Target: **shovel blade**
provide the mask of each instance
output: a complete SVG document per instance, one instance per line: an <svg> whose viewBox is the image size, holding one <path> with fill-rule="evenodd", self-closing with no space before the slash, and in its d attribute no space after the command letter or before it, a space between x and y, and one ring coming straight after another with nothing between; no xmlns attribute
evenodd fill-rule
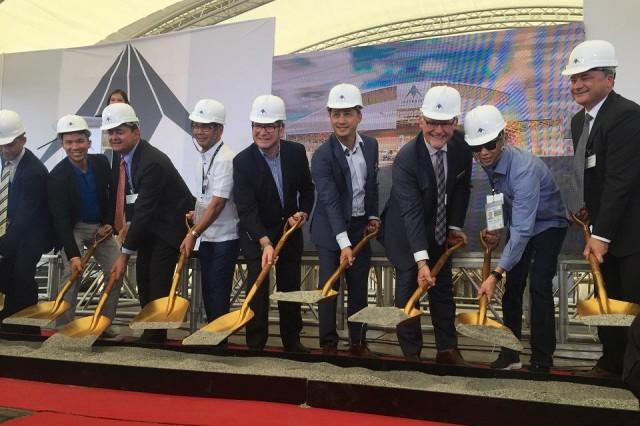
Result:
<svg viewBox="0 0 640 426"><path fill-rule="evenodd" d="M590 299L578 302L577 311L577 316L584 324L592 326L618 326L625 327L630 325L631 323L640 312L640 305L634 303L612 299L608 299L608 304L609 312L605 314L602 310L598 298L590 298Z"/></svg>
<svg viewBox="0 0 640 426"><path fill-rule="evenodd" d="M327 295L322 296L322 290L318 290L283 292L275 292L270 295L271 300L287 302L295 302L308 304L321 303L334 299L338 294L338 292L334 290L330 290Z"/></svg>
<svg viewBox="0 0 640 426"><path fill-rule="evenodd" d="M58 309L54 309L56 303L55 300L32 305L4 319L2 322L6 324L12 324L45 327L58 318L63 314L71 307L70 303L63 301L58 305Z"/></svg>
<svg viewBox="0 0 640 426"><path fill-rule="evenodd" d="M173 309L168 311L169 297L165 297L154 300L148 303L132 321L128 326L133 329L174 329L179 328L182 324L189 306L189 301L183 297L176 296L174 302Z"/></svg>
<svg viewBox="0 0 640 426"><path fill-rule="evenodd" d="M461 334L470 338L491 344L497 346L504 347L515 351L522 352L523 347L520 341L512 332L509 328L492 319L486 318L483 324L478 324L478 317L477 313L464 313L457 316L456 330Z"/></svg>
<svg viewBox="0 0 640 426"><path fill-rule="evenodd" d="M93 326L94 319L93 316L84 317L73 321L63 327L45 341L42 347L47 349L78 350L87 350L91 348L94 343L100 336L111 324L111 319L101 314Z"/></svg>
<svg viewBox="0 0 640 426"><path fill-rule="evenodd" d="M349 317L348 320L351 322L365 323L383 327L396 327L417 319L424 313L418 309L413 309L409 315L406 314L404 310L396 307L367 307Z"/></svg>
<svg viewBox="0 0 640 426"><path fill-rule="evenodd" d="M248 308L242 316L242 310L237 310L224 315L218 318L186 338L182 342L183 345L199 345L210 346L217 345L242 328L254 317L254 312Z"/></svg>

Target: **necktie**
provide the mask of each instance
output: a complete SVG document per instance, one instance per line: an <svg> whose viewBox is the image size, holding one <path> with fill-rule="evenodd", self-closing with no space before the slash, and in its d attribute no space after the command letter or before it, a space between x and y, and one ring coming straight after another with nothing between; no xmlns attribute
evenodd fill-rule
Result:
<svg viewBox="0 0 640 426"><path fill-rule="evenodd" d="M125 195L126 177L126 163L124 159L125 158L121 158L119 169L119 173L117 190L116 197L114 224L115 228L118 233L121 231L124 226L125 221L124 216Z"/></svg>
<svg viewBox="0 0 640 426"><path fill-rule="evenodd" d="M8 163L4 165L0 179L0 238L6 234L8 217L8 202L10 177L12 168L12 164Z"/></svg>
<svg viewBox="0 0 640 426"><path fill-rule="evenodd" d="M436 154L436 167L437 197L437 210L435 232L435 239L437 244L440 245L444 244L446 236L446 206L445 202L446 198L446 183L444 165L444 157L445 151L439 150Z"/></svg>
<svg viewBox="0 0 640 426"><path fill-rule="evenodd" d="M587 113L585 113L584 125L574 155L574 166L573 170L574 176L574 193L570 195L569 208L571 212L578 212L584 205L584 175L586 159L586 148L590 130L590 122L594 118Z"/></svg>

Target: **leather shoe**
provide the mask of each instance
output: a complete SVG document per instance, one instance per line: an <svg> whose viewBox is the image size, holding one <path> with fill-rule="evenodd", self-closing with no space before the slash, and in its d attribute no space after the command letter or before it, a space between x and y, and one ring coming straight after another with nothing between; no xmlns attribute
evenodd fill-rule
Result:
<svg viewBox="0 0 640 426"><path fill-rule="evenodd" d="M349 349L349 353L354 356L363 357L369 357L376 358L379 356L378 355L369 350L368 346L365 344L352 344Z"/></svg>
<svg viewBox="0 0 640 426"><path fill-rule="evenodd" d="M463 358L459 350L457 349L449 349L451 350L438 351L436 355L436 363L440 364L449 365L462 366L469 367L470 365Z"/></svg>
<svg viewBox="0 0 640 426"><path fill-rule="evenodd" d="M331 345L327 345L322 347L322 354L325 355L337 355L338 353L337 346Z"/></svg>
<svg viewBox="0 0 640 426"><path fill-rule="evenodd" d="M590 370L582 374L582 376L594 378L605 379L621 380L621 374L618 374L605 369L596 365Z"/></svg>
<svg viewBox="0 0 640 426"><path fill-rule="evenodd" d="M294 343L296 344L288 345L284 345L284 352L291 353L296 353L303 354L310 353L310 350L303 345L302 343L298 342Z"/></svg>
<svg viewBox="0 0 640 426"><path fill-rule="evenodd" d="M404 357L405 361L412 362L421 362L420 356L416 354L405 354Z"/></svg>

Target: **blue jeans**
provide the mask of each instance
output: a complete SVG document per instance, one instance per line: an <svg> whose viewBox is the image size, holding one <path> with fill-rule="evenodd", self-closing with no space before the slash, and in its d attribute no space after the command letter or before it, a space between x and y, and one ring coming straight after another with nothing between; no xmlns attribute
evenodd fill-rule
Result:
<svg viewBox="0 0 640 426"><path fill-rule="evenodd" d="M232 287L233 277L236 262L239 252L239 239L221 242L201 242L199 249L199 254L202 276L201 282L204 305L208 323L230 311L230 296Z"/></svg>

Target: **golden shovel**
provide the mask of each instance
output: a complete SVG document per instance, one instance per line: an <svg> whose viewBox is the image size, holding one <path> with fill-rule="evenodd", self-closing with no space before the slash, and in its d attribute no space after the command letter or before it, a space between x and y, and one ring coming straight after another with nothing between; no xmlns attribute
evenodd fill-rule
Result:
<svg viewBox="0 0 640 426"><path fill-rule="evenodd" d="M498 322L487 317L487 312L488 298L484 294L479 301L479 308L478 312L471 312L458 314L456 322L456 330L461 334L468 337L493 344L520 352L523 350L522 344L509 328ZM482 277L483 281L487 279L490 273L491 261L491 253L494 246L489 246L484 239L481 232L480 237L481 243L484 249L484 259L482 269Z"/></svg>
<svg viewBox="0 0 640 426"><path fill-rule="evenodd" d="M385 327L395 327L400 326L409 321L419 319L424 313L418 308L416 308L416 303L423 297L427 290L426 286L418 286L406 304L404 308L390 307L367 307L350 316L347 321L367 324ZM448 248L440 257L434 266L431 270L431 275L435 277L451 255L465 243L462 240L454 245Z"/></svg>
<svg viewBox="0 0 640 426"><path fill-rule="evenodd" d="M226 314L214 320L186 338L182 342L183 345L217 345L242 328L254 317L254 313L249 304L265 279L267 278L272 265L267 263L262 269L247 295L240 309ZM284 231L277 244L274 250L274 258L277 258L289 236L301 226L302 220L300 219L291 227L287 221L284 228Z"/></svg>
<svg viewBox="0 0 640 426"><path fill-rule="evenodd" d="M327 280L321 289L303 291L281 292L275 292L269 296L271 300L287 302L295 302L308 304L325 302L337 297L338 293L333 287L335 283L350 265L345 259ZM360 241L355 246L352 251L354 257L365 247L367 243L377 235L378 230L366 233Z"/></svg>
<svg viewBox="0 0 640 426"><path fill-rule="evenodd" d="M587 325L594 326L630 326L632 322L640 312L640 305L630 302L612 299L608 298L603 277L600 269L600 265L595 255L590 254L589 261L594 278L597 290L597 296L578 302L577 307L577 318ZM588 223L581 221L577 216L572 215L574 222L582 227L583 235L587 242L591 236Z"/></svg>
<svg viewBox="0 0 640 426"><path fill-rule="evenodd" d="M117 281L116 275L112 273L108 282L103 292L100 297L97 307L93 315L74 320L60 329L43 343L43 348L52 349L89 349L93 344L110 325L112 320L106 316L102 315L102 311L112 289Z"/></svg>
<svg viewBox="0 0 640 426"><path fill-rule="evenodd" d="M186 251L181 251L178 261L175 267L170 290L168 296L156 299L147 303L129 325L130 329L174 329L179 328L182 324L189 307L189 301L185 298L177 295L177 289L181 276L182 271L187 261L188 257ZM188 221L188 215L185 215L185 222L188 229L187 236L191 231Z"/></svg>
<svg viewBox="0 0 640 426"><path fill-rule="evenodd" d="M2 323L9 324L13 324L44 327L54 321L67 311L72 305L63 299L66 294L71 287L82 274L74 271L66 281L54 300L36 304L23 309L4 319ZM112 235L111 231L100 237L96 236L92 245L86 251L80 260L83 270L100 243L104 241Z"/></svg>

